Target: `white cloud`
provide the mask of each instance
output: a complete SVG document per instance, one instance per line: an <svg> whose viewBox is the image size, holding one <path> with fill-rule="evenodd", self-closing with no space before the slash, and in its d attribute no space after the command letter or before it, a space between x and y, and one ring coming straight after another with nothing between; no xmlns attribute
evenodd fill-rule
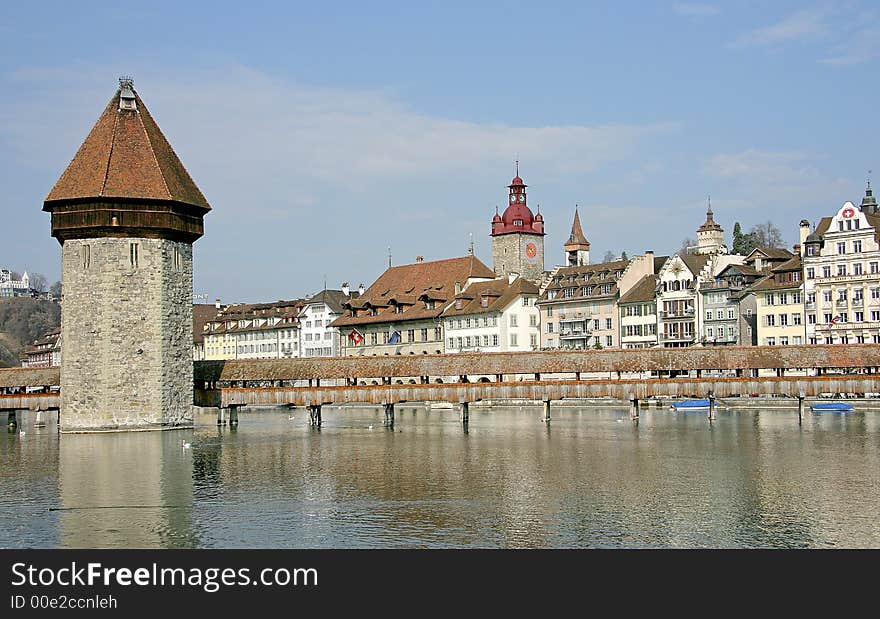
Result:
<svg viewBox="0 0 880 619"><path fill-rule="evenodd" d="M799 10L788 15L780 21L772 25L755 29L740 36L736 41L736 45L743 46L765 46L800 40L821 38L827 34L829 30L828 18L830 14L828 10L821 8L813 8Z"/></svg>
<svg viewBox="0 0 880 619"><path fill-rule="evenodd" d="M698 17L713 16L719 14L721 10L720 6L710 4L696 3L677 2L673 4L673 11L678 14L691 17Z"/></svg>
<svg viewBox="0 0 880 619"><path fill-rule="evenodd" d="M864 63L880 57L880 47L877 43L876 31L872 26L856 31L828 50L828 56L822 59L821 63L832 65L848 65ZM873 19L869 22L873 23L877 20Z"/></svg>

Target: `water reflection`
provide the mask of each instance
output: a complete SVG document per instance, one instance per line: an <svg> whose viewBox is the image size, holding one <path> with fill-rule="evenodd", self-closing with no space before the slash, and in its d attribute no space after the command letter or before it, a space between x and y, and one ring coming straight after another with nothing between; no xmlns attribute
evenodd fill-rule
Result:
<svg viewBox="0 0 880 619"><path fill-rule="evenodd" d="M701 414L675 414L663 409L645 409L634 423L627 408L554 408L551 425L541 423L541 407L471 409L467 433L454 412L403 406L393 429L382 426L383 411L371 408L325 409L321 431L309 426L304 412L267 411L242 414L239 430L216 426L213 416L198 417L196 431L57 436L53 429L0 436L0 513L10 525L0 532L0 546L12 547L644 547L880 547L880 529L873 518L880 510L880 430L877 412L807 415L799 426L796 410L723 411L711 425ZM182 440L192 441L192 449L182 449Z"/></svg>

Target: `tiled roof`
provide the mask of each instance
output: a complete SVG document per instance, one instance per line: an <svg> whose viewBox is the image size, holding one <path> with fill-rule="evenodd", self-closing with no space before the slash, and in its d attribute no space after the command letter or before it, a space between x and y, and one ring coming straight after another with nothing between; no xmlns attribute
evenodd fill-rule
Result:
<svg viewBox="0 0 880 619"><path fill-rule="evenodd" d="M567 245L583 245L589 248L590 244L587 240L582 230L577 207L576 208L570 236L566 244Z"/></svg>
<svg viewBox="0 0 880 619"><path fill-rule="evenodd" d="M782 248L768 247L760 247L755 249L752 253L756 252L760 252L769 258L773 259L786 260L790 259L794 254L786 249Z"/></svg>
<svg viewBox="0 0 880 619"><path fill-rule="evenodd" d="M511 285L506 278L483 282L475 282L468 286L466 290L454 298L463 300L461 309L456 309L456 303L450 304L442 314L445 317L500 312L509 306L519 295L538 295L539 291L538 287L519 276ZM488 304L484 308L482 300L485 296Z"/></svg>
<svg viewBox="0 0 880 619"><path fill-rule="evenodd" d="M706 265L710 260L711 256L707 254L679 254L679 256L694 276L698 276Z"/></svg>
<svg viewBox="0 0 880 619"><path fill-rule="evenodd" d="M628 291L620 297L618 303L621 304L652 301L655 297L656 286L659 280L658 276L653 274L645 276L641 279Z"/></svg>
<svg viewBox="0 0 880 619"><path fill-rule="evenodd" d="M324 290L303 301L303 306L307 305L321 303L327 305L331 312L337 314L342 313L344 303L358 298L359 294L357 291L350 291L349 295L345 295L342 290Z"/></svg>
<svg viewBox="0 0 880 619"><path fill-rule="evenodd" d="M782 289L793 289L800 288L803 284L803 280L793 281L784 281L780 282L776 280L776 274L783 273L800 272L802 268L801 256L794 256L789 260L779 265L772 268L769 274L757 282L748 290L754 292Z"/></svg>
<svg viewBox="0 0 880 619"><path fill-rule="evenodd" d="M569 301L580 299L603 298L617 294L618 271L622 273L630 262L629 260L617 260L611 262L558 268L552 275L548 284L541 296L540 302ZM569 288L575 288L575 294L569 298L558 295L553 299L549 299L548 292L553 291L557 292ZM601 285L610 285L609 291L605 293L600 293ZM583 295L583 288L592 286L591 294Z"/></svg>
<svg viewBox="0 0 880 619"><path fill-rule="evenodd" d="M193 304L193 337L194 343L201 343L204 339L204 328L205 324L217 316L218 310L215 304Z"/></svg>
<svg viewBox="0 0 880 619"><path fill-rule="evenodd" d="M134 198L173 201L194 205L210 211L209 204L188 173L138 95L135 93L136 110L120 109L120 89L115 94L68 166L48 195L45 201L97 198Z"/></svg>
<svg viewBox="0 0 880 619"><path fill-rule="evenodd" d="M398 322L439 317L445 307L445 303L437 303L434 309L428 309L423 299L427 298L448 301L454 296L456 281L464 288L469 278L486 278L495 279L496 273L474 256L456 258L427 262L419 262L389 268L373 283L355 303L343 304L351 308L376 308L377 315L343 315L331 324L335 327ZM416 303L407 305L414 298ZM392 299L400 304L391 304Z"/></svg>

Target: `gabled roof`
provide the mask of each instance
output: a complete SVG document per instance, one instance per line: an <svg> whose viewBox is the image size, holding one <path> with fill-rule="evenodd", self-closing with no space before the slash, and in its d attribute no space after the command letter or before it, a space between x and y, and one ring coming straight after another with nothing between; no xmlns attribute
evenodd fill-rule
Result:
<svg viewBox="0 0 880 619"><path fill-rule="evenodd" d="M131 198L181 202L210 211L209 204L188 173L140 98L131 87L127 92L133 94L135 109L121 109L120 104L121 87L114 95L60 178L47 196L45 202L102 198Z"/></svg>
<svg viewBox="0 0 880 619"><path fill-rule="evenodd" d="M456 309L456 303L450 304L443 312L443 317L450 317L474 314L501 312L522 295L538 295L539 291L538 286L520 277L510 284L506 278L483 282L473 282L461 295L456 295L455 299L462 299L462 309ZM487 306L483 307L482 300L485 296L487 300Z"/></svg>
<svg viewBox="0 0 880 619"><path fill-rule="evenodd" d="M617 272L623 273L630 262L629 260L617 260L610 262L557 268L552 274L539 302L570 301L581 298L608 297L618 294L617 283L618 279ZM549 299L548 291L559 291L568 288L576 288L574 296L564 298L557 295L555 299ZM593 286L593 294L583 295L583 288ZM599 287L605 284L610 285L609 292L601 293Z"/></svg>
<svg viewBox="0 0 880 619"><path fill-rule="evenodd" d="M590 244L583 233L579 217L578 209L576 206L572 227L568 241L566 242L566 246L571 245L582 245L589 248Z"/></svg>
<svg viewBox="0 0 880 619"><path fill-rule="evenodd" d="M748 291L757 292L773 290L797 289L802 287L803 283L802 279L795 281L777 281L777 275L782 273L799 272L802 270L802 261L800 256L794 256L789 260L779 265L773 267L768 275L758 281L748 289Z"/></svg>
<svg viewBox="0 0 880 619"><path fill-rule="evenodd" d="M359 297L358 291L350 291L350 295L345 295L342 290L324 290L303 301L304 306L321 303L327 305L332 313L342 313L344 303L349 302Z"/></svg>
<svg viewBox="0 0 880 619"><path fill-rule="evenodd" d="M374 307L381 308L377 315L353 316L344 315L334 321L331 326L342 326L398 322L439 317L445 307L439 303L432 309L428 309L425 303L419 299L426 297L433 299L440 297L444 300L454 297L456 281L464 288L469 278L482 279L495 279L496 273L474 256L470 256L390 267L365 291L358 301ZM390 304L392 298L398 299L417 300L414 304L400 307L403 311L397 313L398 307Z"/></svg>
<svg viewBox="0 0 880 619"><path fill-rule="evenodd" d="M218 310L215 304L193 304L193 337L194 343L201 343L204 339L204 326L218 315Z"/></svg>
<svg viewBox="0 0 880 619"><path fill-rule="evenodd" d="M697 277L712 257L708 254L678 254L682 261L683 261L694 277Z"/></svg>
<svg viewBox="0 0 880 619"><path fill-rule="evenodd" d="M659 280L657 275L651 274L643 277L626 293L619 298L618 303L623 304L639 302L645 302L654 300L656 291L656 287Z"/></svg>

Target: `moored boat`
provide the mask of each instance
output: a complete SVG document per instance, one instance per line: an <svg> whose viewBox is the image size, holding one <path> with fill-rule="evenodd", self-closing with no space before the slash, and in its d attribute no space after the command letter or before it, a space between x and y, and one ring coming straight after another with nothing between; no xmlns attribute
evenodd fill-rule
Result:
<svg viewBox="0 0 880 619"><path fill-rule="evenodd" d="M672 403L671 408L676 411L704 410L708 410L710 404L708 399L690 399Z"/></svg>
<svg viewBox="0 0 880 619"><path fill-rule="evenodd" d="M818 412L824 411L831 412L848 412L854 410L854 405L844 402L830 402L828 403L815 403L810 406L811 410Z"/></svg>

